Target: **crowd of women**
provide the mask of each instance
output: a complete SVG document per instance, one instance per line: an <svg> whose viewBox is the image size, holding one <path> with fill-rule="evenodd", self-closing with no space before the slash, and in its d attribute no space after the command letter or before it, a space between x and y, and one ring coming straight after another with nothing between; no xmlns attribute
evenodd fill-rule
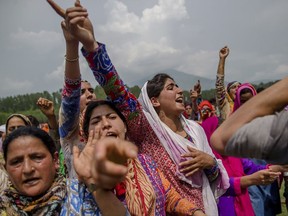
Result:
<svg viewBox="0 0 288 216"><path fill-rule="evenodd" d="M279 196L280 175L288 168L284 165L273 165L263 161L257 163L251 159L228 156L211 148L210 137L216 133L237 109L257 94L252 85L232 81L225 89L224 82L224 72L225 60L229 53L229 48L225 47L220 50L216 83L217 95L215 106L208 101L199 101L201 88L199 80L192 91L190 108L185 110L183 91L175 82L173 78L166 74L158 74L145 83L138 99L129 91L120 77L108 54L104 45L96 40L87 10L77 0L74 6L65 10L60 7L52 0L47 0L51 6L63 19L61 25L66 44L64 83L58 123L54 113L53 104L42 98L37 102L42 112L47 116L52 135L33 125L32 120L22 114L13 114L6 121L2 147L3 151L0 172L0 215L142 215L246 215L268 215L267 200L276 197L270 193L273 184L275 194ZM98 83L104 89L108 100L97 100L90 83L81 79L79 63L79 44L83 45L81 51ZM276 199L276 204L269 202L269 215L275 215L280 212L275 207L280 202ZM264 196L259 190L268 192ZM261 207L257 199L262 201Z"/></svg>

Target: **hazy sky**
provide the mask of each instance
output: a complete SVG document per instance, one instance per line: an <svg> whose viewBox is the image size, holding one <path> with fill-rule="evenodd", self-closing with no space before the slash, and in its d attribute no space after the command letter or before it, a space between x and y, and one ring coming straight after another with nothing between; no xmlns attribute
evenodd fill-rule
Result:
<svg viewBox="0 0 288 216"><path fill-rule="evenodd" d="M109 53L118 71L124 80L129 82L165 69L174 69L208 78L215 79L219 49L226 45L230 46L230 54L227 60L226 80L252 81L270 79L278 79L288 75L288 0L282 0L243 0L239 1L223 0L208 0L204 1L184 0L127 0L123 1L107 0L82 0L82 5L88 9L89 15L94 25L94 29L97 40L106 44ZM62 86L65 46L64 40L60 26L61 18L53 11L45 0L0 0L0 11L1 35L0 44L1 49L0 58L0 97L37 92L46 90L50 92L59 90ZM92 84L97 85L85 61L81 55L81 68L83 78L90 80ZM66 8L73 5L74 0L55 0L62 6Z"/></svg>

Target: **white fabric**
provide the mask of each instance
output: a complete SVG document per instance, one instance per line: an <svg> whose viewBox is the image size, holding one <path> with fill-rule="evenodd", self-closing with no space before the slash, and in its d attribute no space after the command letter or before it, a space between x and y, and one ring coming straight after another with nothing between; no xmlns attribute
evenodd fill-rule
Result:
<svg viewBox="0 0 288 216"><path fill-rule="evenodd" d="M178 165L181 161L181 154L189 152L187 148L189 146L202 151L210 155L215 158L214 154L213 154L208 142L204 131L200 125L193 121L187 120L181 114L180 119L184 129L193 139L193 143L179 135L175 133L165 124L161 121L156 112L148 96L146 88L147 88L147 81L141 90L141 93L138 99L142 106L143 111L146 117L160 141L163 146L177 167L176 175L182 180L188 183L193 187L202 187L202 193L205 211L206 215L215 215L218 211L216 201L226 190L229 186L229 178L227 173L223 165L221 160L217 160L220 171L219 175L222 175L217 180L210 184L208 179L203 171L196 172L192 177L187 177L179 172L179 167Z"/></svg>

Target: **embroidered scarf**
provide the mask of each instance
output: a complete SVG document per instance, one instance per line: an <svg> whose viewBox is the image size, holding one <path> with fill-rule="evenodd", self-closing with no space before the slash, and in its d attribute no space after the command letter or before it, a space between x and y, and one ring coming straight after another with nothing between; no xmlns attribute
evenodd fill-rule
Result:
<svg viewBox="0 0 288 216"><path fill-rule="evenodd" d="M66 182L63 176L59 175L55 180L50 188L44 195L39 198L35 199L21 195L17 192L15 188L12 186L5 191L4 195L0 199L0 215L19 216L37 215L38 216L55 216L60 215L63 200L66 194Z"/></svg>
<svg viewBox="0 0 288 216"><path fill-rule="evenodd" d="M176 173L175 174L178 178L194 187L202 187L202 194L204 203L205 211L206 215L215 215L215 212L217 212L217 205L215 200L223 194L229 186L229 178L221 161L222 160L217 160L222 178L218 178L221 179L210 184L206 176L202 170L198 172L189 177L185 177L185 175L180 172L178 164L180 163L182 159L181 155L188 151L187 146L200 150L210 155L215 158L214 154L209 146L206 136L202 128L196 122L192 121L186 120L184 116L180 115L180 119L184 129L192 139L193 143L183 137L175 133L165 124L161 121L154 108L148 96L147 91L147 81L142 88L141 93L138 99L142 106L143 111L146 117L158 138L165 149L169 155L171 159L177 167ZM211 186L214 190L212 192ZM220 186L217 184L221 184Z"/></svg>

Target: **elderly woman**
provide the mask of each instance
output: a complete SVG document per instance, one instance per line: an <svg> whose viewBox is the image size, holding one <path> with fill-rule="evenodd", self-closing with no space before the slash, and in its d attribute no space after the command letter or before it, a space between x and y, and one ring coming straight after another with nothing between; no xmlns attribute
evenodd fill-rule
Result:
<svg viewBox="0 0 288 216"><path fill-rule="evenodd" d="M73 39L77 38L83 45L82 51L90 66L98 82L102 86L109 97L125 117L129 128L127 135L129 139L138 145L141 152L151 156L159 168L181 196L186 198L209 215L213 215L217 214L217 210L216 199L223 193L228 186L228 176L220 160L216 160L208 143L203 130L197 123L185 120L181 114L184 110L183 95L182 90L177 86L172 78L168 76L163 76L157 88L157 93L150 98L146 96L140 100L142 102L146 101L146 105L143 104L145 113L144 114L140 104L137 100L126 88L124 84L118 75L105 49L105 45L97 43L94 37L93 28L87 17L87 11L80 5L76 5L76 7L66 10L66 24L62 24L69 33L73 35ZM78 54L75 50L79 47L74 45L74 51L72 56L71 52L66 53L66 75L75 69L75 64L78 64ZM77 96L76 92L79 75L70 74L74 81L70 79L66 79L67 86L71 87L69 91L64 91L64 95L73 97ZM53 6L57 13L64 16L63 10L58 8L53 2ZM77 115L78 110L72 109L68 116ZM69 130L63 127L63 134L69 134ZM81 20L82 24L75 25L76 20ZM142 96L146 92L146 84L142 91ZM149 84L158 83L154 79ZM155 124L151 124L151 120L155 119ZM74 122L73 121L64 121L62 125L65 126L65 122Z"/></svg>
<svg viewBox="0 0 288 216"><path fill-rule="evenodd" d="M11 133L5 140L3 144L3 149L5 161L5 167L12 185L6 190L0 199L0 215L81 215L99 215L103 214L114 215L125 215L126 209L116 198L110 197L112 192L98 188L98 190L91 193L87 190L86 185L92 185L93 179L82 178L85 183L81 183L76 179L69 179L65 180L57 171L59 167L58 154L53 139L44 131L40 129L32 127L22 127ZM85 164L88 169L92 164L86 163L82 155L74 160L76 169L81 164ZM77 169L77 172L80 178L82 177L83 169ZM99 208L95 201L95 200L99 203Z"/></svg>

